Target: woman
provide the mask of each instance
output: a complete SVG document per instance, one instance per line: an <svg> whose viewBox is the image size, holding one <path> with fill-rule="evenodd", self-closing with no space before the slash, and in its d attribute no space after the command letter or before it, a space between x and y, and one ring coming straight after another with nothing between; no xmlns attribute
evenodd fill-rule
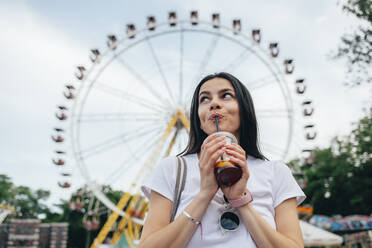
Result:
<svg viewBox="0 0 372 248"><path fill-rule="evenodd" d="M305 196L294 179L288 167L281 163L267 161L258 148L257 140L258 132L253 102L247 89L237 78L227 73L219 73L208 76L201 80L194 93L190 114L190 130L189 143L183 154L187 164L187 178L175 219L170 223L173 195L176 178L176 158L167 158L161 161L153 171L150 179L143 185L142 190L150 200L150 207L144 226L140 243L140 247L265 247L304 247L295 204L300 204L304 200ZM238 182L229 187L219 187L215 178L214 169L217 159L224 153L229 154L231 162L242 168L242 177ZM218 116L220 131L225 131L234 134L238 140L239 144L227 145L224 138L212 134L216 132L215 116ZM221 221L221 216L226 210L229 214L230 218L225 222ZM235 225L230 232L229 222ZM203 143L208 135L212 136ZM253 195L253 201L248 198Z"/></svg>

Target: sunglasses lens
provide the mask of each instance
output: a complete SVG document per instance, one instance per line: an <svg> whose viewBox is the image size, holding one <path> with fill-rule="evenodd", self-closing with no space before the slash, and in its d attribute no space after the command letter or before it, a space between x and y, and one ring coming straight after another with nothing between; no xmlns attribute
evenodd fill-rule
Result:
<svg viewBox="0 0 372 248"><path fill-rule="evenodd" d="M238 217L235 213L231 212L226 212L224 213L223 213L220 219L221 227L227 230L234 230L238 227L240 222Z"/></svg>

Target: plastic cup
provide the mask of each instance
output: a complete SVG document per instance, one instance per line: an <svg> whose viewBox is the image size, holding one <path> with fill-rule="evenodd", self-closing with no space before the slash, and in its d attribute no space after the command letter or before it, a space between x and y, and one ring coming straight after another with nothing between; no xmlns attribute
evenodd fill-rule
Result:
<svg viewBox="0 0 372 248"><path fill-rule="evenodd" d="M224 152L218 160L217 160L214 171L216 178L217 182L219 185L230 186L236 183L242 176L242 171L240 167L233 164L230 160L230 156L225 153ZM221 136L225 137L226 143L227 144L229 145L234 144L238 144L236 137L232 134L228 132L218 132L213 134L213 135L217 134L217 136ZM209 135L204 142L210 137Z"/></svg>

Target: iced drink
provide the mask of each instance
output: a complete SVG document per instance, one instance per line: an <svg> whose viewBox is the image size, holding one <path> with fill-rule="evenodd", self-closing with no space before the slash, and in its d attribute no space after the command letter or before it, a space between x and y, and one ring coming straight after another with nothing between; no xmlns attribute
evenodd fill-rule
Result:
<svg viewBox="0 0 372 248"><path fill-rule="evenodd" d="M242 176L242 171L240 167L235 165L230 161L230 156L225 153L224 152L218 160L217 160L214 171L216 178L217 182L219 185L230 186L236 183ZM228 132L216 132L217 136L221 136L225 137L226 143L226 144L230 145L231 144L236 144L238 143L236 137L232 134Z"/></svg>

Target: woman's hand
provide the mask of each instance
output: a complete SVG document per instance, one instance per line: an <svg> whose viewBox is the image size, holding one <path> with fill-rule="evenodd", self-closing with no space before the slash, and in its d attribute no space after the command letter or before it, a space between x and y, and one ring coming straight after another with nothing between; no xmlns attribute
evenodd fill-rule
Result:
<svg viewBox="0 0 372 248"><path fill-rule="evenodd" d="M236 144L230 144L232 145L227 145L225 146L225 150L226 154L230 156L230 161L234 164L238 166L242 169L242 176L240 180L233 185L229 187L227 186L221 186L221 190L222 190L227 199L236 200L234 199L239 199L243 194L246 188L247 182L249 177L249 173L248 168L246 161L246 155L245 151L240 145Z"/></svg>
<svg viewBox="0 0 372 248"><path fill-rule="evenodd" d="M219 137L216 135L210 135L207 139L203 144L199 155L199 164L201 185L200 186L200 193L207 197L208 199L212 199L216 193L218 189L218 185L214 173L214 169L216 162L220 156L224 153L225 149L226 141L224 137Z"/></svg>

